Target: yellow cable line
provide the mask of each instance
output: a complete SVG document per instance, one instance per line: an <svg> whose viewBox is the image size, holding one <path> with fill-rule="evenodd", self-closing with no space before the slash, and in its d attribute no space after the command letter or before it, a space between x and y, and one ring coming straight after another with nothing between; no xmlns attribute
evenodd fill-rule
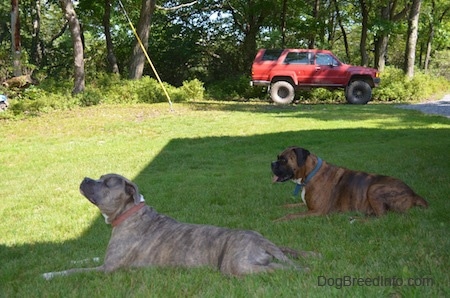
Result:
<svg viewBox="0 0 450 298"><path fill-rule="evenodd" d="M136 38L151 67L155 75L165 94L167 98L170 105L170 110L173 111L172 107L172 103L170 97L168 93L153 64L146 50L131 21L121 1L122 0L119 0L119 3L123 11Z"/></svg>

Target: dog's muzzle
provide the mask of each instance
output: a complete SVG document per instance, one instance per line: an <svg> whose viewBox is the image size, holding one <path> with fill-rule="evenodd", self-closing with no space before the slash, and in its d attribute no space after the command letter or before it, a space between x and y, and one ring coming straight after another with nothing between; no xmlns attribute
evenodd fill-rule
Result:
<svg viewBox="0 0 450 298"><path fill-rule="evenodd" d="M287 167L281 167L278 161L275 161L271 163L272 174L273 173L274 175L272 181L275 182L284 182L293 178L294 174L292 170Z"/></svg>
<svg viewBox="0 0 450 298"><path fill-rule="evenodd" d="M86 177L85 177L81 183L80 186L80 193L88 199L92 204L97 205L97 203L94 197L94 189L96 181L90 178Z"/></svg>

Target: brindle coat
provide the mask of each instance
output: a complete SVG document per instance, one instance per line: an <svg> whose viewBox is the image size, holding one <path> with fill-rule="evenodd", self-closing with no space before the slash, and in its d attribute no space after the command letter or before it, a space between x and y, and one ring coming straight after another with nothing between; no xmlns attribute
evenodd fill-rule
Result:
<svg viewBox="0 0 450 298"><path fill-rule="evenodd" d="M358 211L368 215L382 216L389 210L400 212L404 212L414 206L428 207L428 203L401 180L391 177L351 170L322 161L322 166L304 187L303 199L308 209L306 212L291 214L287 215L277 220L286 220L313 215L323 215L335 212ZM318 157L303 148L293 146L286 149L278 155L277 161L272 162L271 166L275 182L281 182L292 180L298 183L304 181L308 174L312 172L318 162Z"/></svg>
<svg viewBox="0 0 450 298"><path fill-rule="evenodd" d="M106 272L110 272L120 268L150 266L178 266L189 267L208 266L217 268L223 273L229 275L240 275L270 271L277 269L293 268L302 269L290 260L283 252L296 256L297 251L286 248L280 248L256 232L250 231L229 229L212 226L181 223L167 216L158 213L152 208L145 205L116 226L117 218L138 204L142 204L143 200L136 185L127 179L117 174L107 174L96 180L85 178L80 186L80 190L85 197L100 209L107 223L113 223L112 235L108 245L103 265L94 268L74 269L58 272L52 272L44 274L45 279L50 279L55 276L93 270Z"/></svg>

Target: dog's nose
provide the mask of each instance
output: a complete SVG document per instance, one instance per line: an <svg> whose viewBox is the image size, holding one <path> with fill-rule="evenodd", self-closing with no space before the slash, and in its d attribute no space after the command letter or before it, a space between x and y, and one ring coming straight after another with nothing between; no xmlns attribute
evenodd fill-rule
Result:
<svg viewBox="0 0 450 298"><path fill-rule="evenodd" d="M94 180L88 177L85 177L82 182L83 183L88 183L93 181Z"/></svg>
<svg viewBox="0 0 450 298"><path fill-rule="evenodd" d="M95 181L93 179L86 177L85 177L80 184L80 188L84 186L86 186L91 184Z"/></svg>
<svg viewBox="0 0 450 298"><path fill-rule="evenodd" d="M274 160L271 164L271 168L273 169L277 166L277 162L275 161Z"/></svg>

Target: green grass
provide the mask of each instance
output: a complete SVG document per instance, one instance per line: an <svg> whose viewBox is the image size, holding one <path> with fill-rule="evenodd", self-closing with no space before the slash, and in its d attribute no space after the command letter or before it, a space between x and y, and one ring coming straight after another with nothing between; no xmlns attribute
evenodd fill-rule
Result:
<svg viewBox="0 0 450 298"><path fill-rule="evenodd" d="M24 120L1 122L0 178L0 297L312 297L446 297L450 295L449 259L450 243L450 155L450 121L443 117L426 115L381 104L371 104L364 106L340 105L320 105L276 106L265 103L198 102L174 105L175 111L170 112L167 104L120 106L99 106L52 113ZM121 270L112 274L86 273L45 281L39 274L76 267L71 261L95 257L103 259L111 230L97 209L79 194L78 185L85 176L96 178L108 172L120 173L136 182L149 205L179 221L256 230L277 244L322 253L322 258L301 259L296 262L311 268L311 273L286 271L235 278L225 277L214 269L152 268ZM270 163L280 151L290 145L298 145L306 148L331 163L354 169L395 176L403 180L431 203L429 210L413 209L406 214L394 214L350 223L349 218L356 214L337 214L278 223L271 221L293 210L284 210L281 205L292 200L293 183L271 184ZM320 286L318 282L320 275L339 283L342 277L395 279L407 282L410 277L433 284L420 286Z"/></svg>

